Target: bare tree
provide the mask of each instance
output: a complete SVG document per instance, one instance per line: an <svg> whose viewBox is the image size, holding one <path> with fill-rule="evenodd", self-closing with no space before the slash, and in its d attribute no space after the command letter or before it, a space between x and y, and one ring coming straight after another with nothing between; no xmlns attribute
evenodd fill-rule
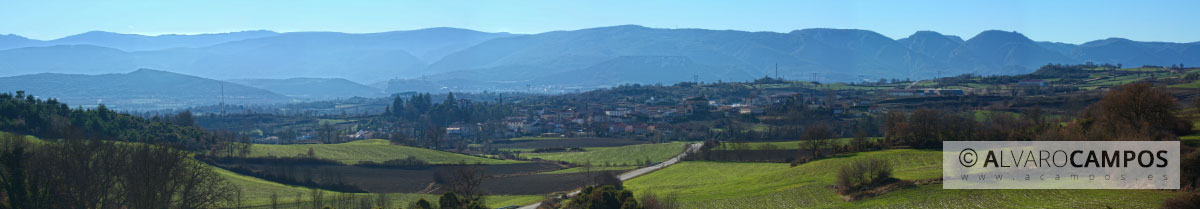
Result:
<svg viewBox="0 0 1200 209"><path fill-rule="evenodd" d="M468 199L475 200L482 196L481 186L485 176L483 169L475 164L469 164L461 163L458 165L452 166L435 173L435 179L448 186L451 192L467 197Z"/></svg>

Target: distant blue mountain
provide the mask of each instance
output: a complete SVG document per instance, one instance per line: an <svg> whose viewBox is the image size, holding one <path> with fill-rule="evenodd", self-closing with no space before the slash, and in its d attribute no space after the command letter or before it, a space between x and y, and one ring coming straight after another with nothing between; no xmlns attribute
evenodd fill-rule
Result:
<svg viewBox="0 0 1200 209"><path fill-rule="evenodd" d="M473 84L520 86L531 84L566 85L614 85L627 82L646 83L685 81L695 76L706 81L724 80L728 81L747 80L775 74L777 65L779 75L787 78L826 81L856 81L860 79L903 78L917 79L966 73L989 74L1028 73L1048 63L1120 63L1128 66L1182 64L1200 66L1200 43L1141 42L1116 38L1090 42L1079 45L1032 40L1020 33L1008 31L984 31L966 40L957 36L922 30L898 41L868 30L844 29L804 29L786 33L691 29L665 29L623 25L523 35L443 28L359 34L328 32L275 33L266 31L187 36L143 36L93 32L45 42L13 36L0 36L0 46L16 46L57 41L68 45L25 47L0 50L0 77L45 72L95 74L121 72L138 68L153 68L217 79L277 79L301 77L344 78L354 82L379 84L376 88L390 92L419 87L444 90Z"/></svg>
<svg viewBox="0 0 1200 209"><path fill-rule="evenodd" d="M271 31L258 30L212 34L180 35L173 34L150 36L131 34L124 34L100 31L93 31L48 41L33 40L17 36L25 41L13 42L5 41L6 37L0 36L0 49L8 49L26 47L39 47L61 45L92 45L116 49L124 51L145 51L175 48L189 48L209 46L222 43L240 40L273 36L279 34Z"/></svg>
<svg viewBox="0 0 1200 209"><path fill-rule="evenodd" d="M227 104L255 104L288 102L291 98L269 91L237 84L170 72L146 69L141 69L132 72L94 75L45 73L8 77L0 77L0 92L22 91L44 98L54 98L72 105L94 105L102 103L112 108L128 110L143 109L186 108L192 106L219 104L222 100L222 93Z"/></svg>
<svg viewBox="0 0 1200 209"><path fill-rule="evenodd" d="M339 78L291 78L287 79L241 79L229 80L229 82L262 89L285 95L290 97L308 99L318 99L316 100L343 98L358 97L372 97L385 96L382 90Z"/></svg>
<svg viewBox="0 0 1200 209"><path fill-rule="evenodd" d="M123 72L130 69L145 68L160 69L218 79L317 77L344 78L362 82L373 82L421 74L427 63L425 59L436 60L447 54L492 38L514 36L506 33L487 33L462 29L446 28L432 28L421 30L358 34L327 32L295 32L224 42L213 45L191 48L173 48L149 51L127 51L104 46L115 46L114 42L96 45L60 45L18 48L0 51L0 76L7 76L46 72L95 74ZM64 38L62 42L76 43L80 42L97 43L101 40L121 40L141 36L94 32ZM157 38L171 37L181 40L203 40L199 37L185 36L153 36Z"/></svg>

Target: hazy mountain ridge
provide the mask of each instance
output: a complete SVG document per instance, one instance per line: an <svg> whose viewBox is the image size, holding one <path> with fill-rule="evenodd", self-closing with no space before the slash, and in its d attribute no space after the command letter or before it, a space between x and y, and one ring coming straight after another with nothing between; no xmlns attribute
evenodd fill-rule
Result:
<svg viewBox="0 0 1200 209"><path fill-rule="evenodd" d="M394 83L440 89L455 85L494 85L523 87L528 84L569 85L578 84L615 85L621 82L666 82L691 80L694 74L705 81L750 79L775 74L775 65L783 77L824 81L854 81L859 79L900 78L917 79L966 73L989 74L1027 73L1047 63L1120 63L1127 66L1183 64L1200 66L1200 43L1141 42L1118 38L1094 41L1078 45L1032 40L1017 32L990 30L964 40L958 36L920 30L908 37L895 40L869 30L845 29L804 29L785 33L695 29L662 29L628 25L566 31L557 31L526 35L480 32L466 29L442 28L360 34L329 32L296 32L230 41L202 47L129 52L105 47L79 45L19 48L0 51L0 76L48 72L94 74L120 72L130 69L151 68L216 79L276 79L300 77L345 78L355 82L383 84L392 79L420 81ZM0 36L0 44L25 42L18 36ZM389 92L401 88L379 86ZM78 37L101 37L101 33Z"/></svg>
<svg viewBox="0 0 1200 209"><path fill-rule="evenodd" d="M56 98L71 105L92 105L102 103L114 108L127 109L185 108L189 106L217 104L221 102L223 93L225 102L232 104L255 104L288 102L290 98L269 91L237 84L170 72L146 69L140 69L132 72L94 75L45 73L8 77L0 77L0 92L25 91L30 94L45 98Z"/></svg>
<svg viewBox="0 0 1200 209"><path fill-rule="evenodd" d="M190 48L208 46L226 42L279 35L275 31L255 30L253 31L246 31L223 33L187 35L170 34L151 36L132 34L125 34L101 31L93 31L52 40L42 41L19 37L28 41L16 42L10 42L0 41L0 49L7 49L27 47L40 47L60 45L94 45L126 51L141 51L160 50L174 48Z"/></svg>
<svg viewBox="0 0 1200 209"><path fill-rule="evenodd" d="M304 32L286 33L263 37L232 41L198 48L173 48L160 50L128 52L101 46L88 46L89 50L72 50L59 45L42 47L18 48L0 51L0 60L6 61L0 65L0 77L45 72L95 74L124 72L130 69L151 68L218 79L317 77L345 78L362 82L378 81L416 75L427 65L421 58L436 59L447 53L491 38L513 36L507 33L487 33L463 29L441 28L432 28L421 30L358 34L327 32Z"/></svg>
<svg viewBox="0 0 1200 209"><path fill-rule="evenodd" d="M229 82L262 89L285 95L291 97L310 99L326 99L360 97L374 97L384 95L381 89L370 87L344 79L338 78L292 78L288 79L243 79L227 80Z"/></svg>

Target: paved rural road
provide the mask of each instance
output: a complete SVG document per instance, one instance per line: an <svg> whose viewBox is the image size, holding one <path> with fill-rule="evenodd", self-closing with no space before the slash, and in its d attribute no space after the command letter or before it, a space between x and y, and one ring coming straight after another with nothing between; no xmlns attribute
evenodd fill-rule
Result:
<svg viewBox="0 0 1200 209"><path fill-rule="evenodd" d="M674 164L678 162L689 153L692 153L698 151L702 145L702 143L695 143L690 145L686 151L674 157L656 165L637 169L618 175L618 178L622 181L627 181L636 177L647 174ZM540 206L540 202L520 207L519 209L535 209ZM572 197L580 193L580 190L577 190L567 194L568 197Z"/></svg>

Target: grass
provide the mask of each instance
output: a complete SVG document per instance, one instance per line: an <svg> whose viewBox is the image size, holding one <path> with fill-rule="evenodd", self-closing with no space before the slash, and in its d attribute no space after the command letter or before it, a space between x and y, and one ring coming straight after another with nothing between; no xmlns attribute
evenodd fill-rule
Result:
<svg viewBox="0 0 1200 209"><path fill-rule="evenodd" d="M268 207L270 203L270 196L278 193L280 205L299 205L304 206L312 201L311 196L312 189L303 187L285 185L248 176L238 174L218 168L212 167L230 182L243 190L244 200L243 204L248 207ZM497 208L512 205L522 205L531 204L540 201L544 197L536 195L491 195L484 198L490 207ZM393 206L403 207L422 198L436 204L438 195L430 194L391 193L389 194ZM318 190L325 193L326 202L340 193L322 190ZM366 193L355 193L351 195L377 195Z"/></svg>
<svg viewBox="0 0 1200 209"><path fill-rule="evenodd" d="M280 205L303 205L311 201L312 188L287 185L239 174L213 166L208 166L230 183L242 190L243 205L247 207L266 207L270 205L270 196L278 193ZM484 197L489 206L494 208L512 205L526 205L540 201L544 197L536 195L493 195ZM424 198L436 204L437 195L428 194L391 193L392 205L402 207L421 198ZM388 145L384 140L365 140L341 144L344 145ZM34 144L50 143L32 136L26 136L24 139ZM317 190L324 193L325 198L331 198L340 193L324 190ZM365 193L356 193L352 195L376 195ZM134 142L116 142L120 144L129 144ZM279 146L290 146L288 145L275 145Z"/></svg>
<svg viewBox="0 0 1200 209"><path fill-rule="evenodd" d="M939 151L919 150L887 150L845 155L811 162L794 167L780 163L693 162L684 162L627 182L623 185L637 192L653 192L661 195L677 193L685 208L862 208L866 207L913 208L985 208L1000 207L1023 208L1102 208L1106 206L1117 208L1155 208L1165 199L1178 194L1174 192L1154 190L943 190L939 184L926 185L895 191L879 196L852 202L843 201L840 196L825 186L834 184L836 171L843 165L858 158L880 158L889 160L893 164L895 176L901 179L921 179L936 178L941 175L941 155Z"/></svg>
<svg viewBox="0 0 1200 209"><path fill-rule="evenodd" d="M620 171L636 169L638 166L595 166L591 168L591 171ZM558 170L539 173L540 174L560 174L575 173L579 173L586 172L586 169L582 167L576 167L572 168Z"/></svg>
<svg viewBox="0 0 1200 209"><path fill-rule="evenodd" d="M525 136L527 137L521 137L509 139L509 140L513 141L530 140L550 140L567 139L564 137L539 137L535 136L531 137L529 136Z"/></svg>
<svg viewBox="0 0 1200 209"><path fill-rule="evenodd" d="M311 147L317 157L330 159L349 164L353 164L362 161L368 161L381 162L394 159L402 159L411 156L433 164L450 164L462 162L471 163L496 164L521 163L521 161L491 159L455 153L397 145L391 145L388 141L380 139L369 139L337 144L300 144L282 145L256 144L252 145L251 157L276 156L294 156L305 154Z"/></svg>
<svg viewBox="0 0 1200 209"><path fill-rule="evenodd" d="M1193 81L1195 82L1180 84L1171 85L1168 87L1177 88L1200 88L1200 81Z"/></svg>
<svg viewBox="0 0 1200 209"><path fill-rule="evenodd" d="M670 143L633 145L616 147L586 147L584 152L566 152L544 153L528 153L521 155L528 158L539 158L547 160L552 160L563 161L580 164L590 161L593 165L635 165L648 159L654 162L659 162L664 161L681 153L684 148L685 142L674 142Z"/></svg>
<svg viewBox="0 0 1200 209"><path fill-rule="evenodd" d="M801 149L800 143L808 140L797 140L795 141L789 141L767 142L746 142L749 149L754 150L761 150L765 148L765 146L769 144L774 146L779 149ZM849 144L853 138L838 138L836 139L832 139L832 143L835 145L842 145ZM732 150L732 142L722 142L724 146L717 149L721 150ZM881 137L869 137L868 140L872 141L881 139Z"/></svg>

